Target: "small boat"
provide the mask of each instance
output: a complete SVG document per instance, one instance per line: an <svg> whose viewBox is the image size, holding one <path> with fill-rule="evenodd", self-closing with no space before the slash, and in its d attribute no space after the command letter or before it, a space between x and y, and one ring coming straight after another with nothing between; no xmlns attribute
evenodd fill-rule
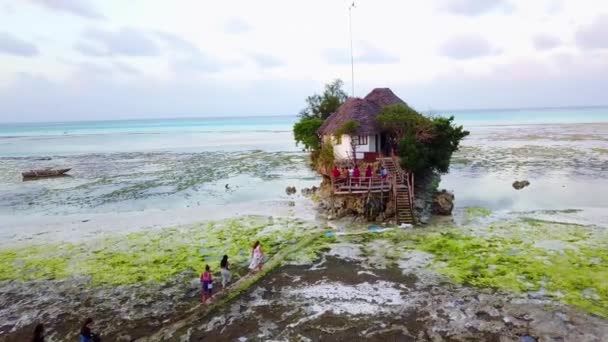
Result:
<svg viewBox="0 0 608 342"><path fill-rule="evenodd" d="M22 173L23 178L28 178L51 177L62 176L65 175L69 170L70 172L71 168L61 169L57 169L47 168L45 169L31 170Z"/></svg>

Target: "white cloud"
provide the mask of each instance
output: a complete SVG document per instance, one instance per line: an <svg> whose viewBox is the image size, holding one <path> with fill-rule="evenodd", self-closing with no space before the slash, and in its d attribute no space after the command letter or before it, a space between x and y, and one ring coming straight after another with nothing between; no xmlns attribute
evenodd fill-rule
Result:
<svg viewBox="0 0 608 342"><path fill-rule="evenodd" d="M504 0L439 0L438 9L454 14L468 16L475 16L483 14L496 9L510 9L510 5L508 1Z"/></svg>
<svg viewBox="0 0 608 342"><path fill-rule="evenodd" d="M32 3L46 8L55 11L68 13L86 18L93 19L102 19L105 17L87 0L28 0Z"/></svg>
<svg viewBox="0 0 608 342"><path fill-rule="evenodd" d="M354 61L358 64L391 64L399 62L399 57L396 55L390 52L376 47L367 42L358 42L358 43L354 50ZM350 50L345 48L341 49L330 48L323 51L323 55L326 61L331 64L342 64L346 65L351 63Z"/></svg>
<svg viewBox="0 0 608 342"><path fill-rule="evenodd" d="M225 32L232 34L238 34L247 32L251 30L252 29L250 25L248 23L241 19L235 18L231 18L231 19L227 21L224 28Z"/></svg>
<svg viewBox="0 0 608 342"><path fill-rule="evenodd" d="M266 0L262 2L236 0L228 2L183 0L177 5L161 1L107 1L55 2L48 6L42 2L11 4L15 11L0 11L4 34L32 49L3 49L0 66L0 120L14 111L35 118L43 103L58 121L85 112L107 119L127 113L143 116L161 114L170 117L169 106L176 112L203 115L263 113L295 113L300 109L306 96L322 87L323 82L342 77L348 90L351 84L348 2L319 0L295 1ZM394 87L410 104L433 108L455 107L552 105L556 102L577 104L587 100L592 104L606 97L596 94L608 56L605 31L608 3L604 0L556 0L442 1L416 1L378 0L358 2L352 13L355 65L355 93L361 95L378 86ZM64 99L60 107L44 93L33 99L29 96L28 87ZM104 113L86 110L87 105L103 107L101 99L115 106ZM574 94L559 94L557 89L576 83L579 88ZM131 108L127 100L142 104L152 100L154 105ZM87 7L106 20L79 20L96 17L87 14ZM84 13L77 14L70 4L85 7ZM27 82L15 82L25 73L32 75ZM272 101L271 90L282 95L280 101ZM268 92L251 92L256 87L265 88ZM81 101L71 92L80 89ZM213 95L217 100L200 100ZM249 101L247 106L234 104ZM536 96L525 93L533 90ZM595 94L595 100L586 94Z"/></svg>
<svg viewBox="0 0 608 342"><path fill-rule="evenodd" d="M496 54L500 51L493 47L488 40L477 34L464 34L451 37L442 44L439 50L440 54L453 59L462 60L477 58Z"/></svg>
<svg viewBox="0 0 608 342"><path fill-rule="evenodd" d="M32 57L38 55L39 51L37 47L33 44L22 40L8 33L0 32L0 53L17 56L26 57Z"/></svg>
<svg viewBox="0 0 608 342"><path fill-rule="evenodd" d="M580 47L587 49L599 49L608 48L608 14L602 14L604 15L597 16L591 24L580 29L576 33L576 41Z"/></svg>
<svg viewBox="0 0 608 342"><path fill-rule="evenodd" d="M82 53L89 56L156 56L160 54L160 50L157 44L147 33L137 29L131 28L122 28L116 31L108 31L96 29L90 29L85 31L80 42L76 44L75 48Z"/></svg>
<svg viewBox="0 0 608 342"><path fill-rule="evenodd" d="M561 45L562 42L559 38L549 34L537 34L537 35L533 37L533 43L536 49L541 50L550 50L557 47Z"/></svg>
<svg viewBox="0 0 608 342"><path fill-rule="evenodd" d="M278 67L284 65L284 62L277 58L273 56L265 54L256 53L251 56L253 60L259 67L264 68L271 68Z"/></svg>

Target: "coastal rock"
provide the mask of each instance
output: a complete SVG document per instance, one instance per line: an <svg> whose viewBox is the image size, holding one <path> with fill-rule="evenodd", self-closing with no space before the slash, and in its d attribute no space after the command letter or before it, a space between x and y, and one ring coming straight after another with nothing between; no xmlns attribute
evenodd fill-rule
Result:
<svg viewBox="0 0 608 342"><path fill-rule="evenodd" d="M318 187L314 186L310 187L312 188L305 188L301 189L301 194L305 196L310 196L316 193L319 189Z"/></svg>
<svg viewBox="0 0 608 342"><path fill-rule="evenodd" d="M287 187L286 187L285 191L287 195L291 195L296 193L297 191L295 187L293 186L289 186Z"/></svg>
<svg viewBox="0 0 608 342"><path fill-rule="evenodd" d="M454 205L454 194L445 190L442 190L436 194L433 203L433 208L432 210L434 214L441 215L451 215Z"/></svg>
<svg viewBox="0 0 608 342"><path fill-rule="evenodd" d="M522 181L515 181L512 185L514 189L519 190L520 190L530 185L530 182L526 180Z"/></svg>
<svg viewBox="0 0 608 342"><path fill-rule="evenodd" d="M421 198L415 198L414 203L414 208L421 210L423 210L425 208L426 204L425 200Z"/></svg>

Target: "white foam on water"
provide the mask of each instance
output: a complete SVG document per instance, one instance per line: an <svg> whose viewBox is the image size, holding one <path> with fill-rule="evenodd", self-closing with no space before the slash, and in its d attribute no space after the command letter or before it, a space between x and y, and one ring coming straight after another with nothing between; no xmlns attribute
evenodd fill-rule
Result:
<svg viewBox="0 0 608 342"><path fill-rule="evenodd" d="M348 285L338 282L324 282L300 288L287 288L283 289L282 294L289 299L295 298L300 299L305 299L307 303L311 303L303 308L309 315L317 315L321 313L330 312L334 314L365 315L372 315L380 313L392 312L403 306L408 304L406 298L398 288L396 283L384 281L379 281L372 284L367 282L354 285Z"/></svg>
<svg viewBox="0 0 608 342"><path fill-rule="evenodd" d="M357 244L352 243L348 243L342 242L344 243L339 243L332 245L330 251L326 254L328 255L347 260L354 260L358 261L363 260L360 246Z"/></svg>

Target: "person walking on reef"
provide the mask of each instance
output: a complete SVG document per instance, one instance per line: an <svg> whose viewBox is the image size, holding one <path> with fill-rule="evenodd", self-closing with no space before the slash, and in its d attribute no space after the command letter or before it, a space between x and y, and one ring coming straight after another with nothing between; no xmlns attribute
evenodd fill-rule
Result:
<svg viewBox="0 0 608 342"><path fill-rule="evenodd" d="M91 329L91 327L93 324L93 319L91 318L87 318L84 322L81 328L80 333L80 342L100 342L101 340L98 334L93 333Z"/></svg>
<svg viewBox="0 0 608 342"><path fill-rule="evenodd" d="M249 267L249 269L255 273L256 272L261 271L261 270L263 263L264 255L259 241L256 241L253 246L252 248L251 257L251 261Z"/></svg>
<svg viewBox="0 0 608 342"><path fill-rule="evenodd" d="M212 295L213 281L212 274L210 270L210 266L206 264L205 269L206 270L202 273L200 278L202 294L201 297L201 303L205 303L210 299Z"/></svg>
<svg viewBox="0 0 608 342"><path fill-rule="evenodd" d="M35 326L35 327L32 339L31 341L34 342L44 342L44 325L41 323L40 323Z"/></svg>
<svg viewBox="0 0 608 342"><path fill-rule="evenodd" d="M227 285L231 280L231 273L229 269L230 264L229 264L227 255L224 255L220 263L222 280L222 288L225 289Z"/></svg>

